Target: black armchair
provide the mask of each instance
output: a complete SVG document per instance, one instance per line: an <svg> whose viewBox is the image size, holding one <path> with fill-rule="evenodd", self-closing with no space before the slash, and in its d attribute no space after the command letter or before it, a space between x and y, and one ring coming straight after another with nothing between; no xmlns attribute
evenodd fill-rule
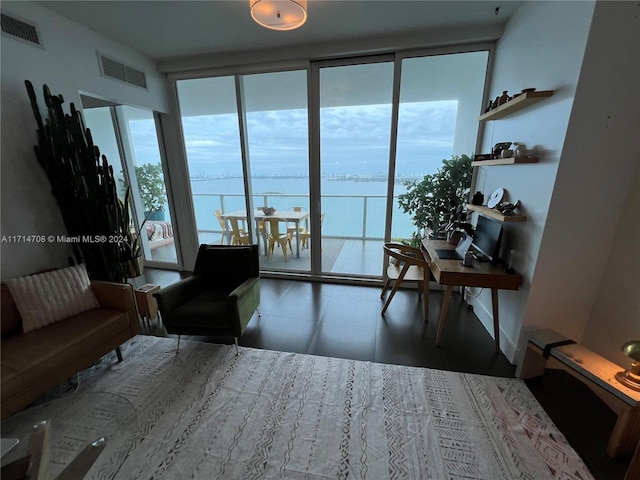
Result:
<svg viewBox="0 0 640 480"><path fill-rule="evenodd" d="M168 333L178 334L178 345L177 349L179 353L181 335L209 335L234 336L237 354L239 339L260 303L260 287L258 249L258 245L242 246L203 245L199 249L193 275L161 290L155 294L163 323Z"/></svg>

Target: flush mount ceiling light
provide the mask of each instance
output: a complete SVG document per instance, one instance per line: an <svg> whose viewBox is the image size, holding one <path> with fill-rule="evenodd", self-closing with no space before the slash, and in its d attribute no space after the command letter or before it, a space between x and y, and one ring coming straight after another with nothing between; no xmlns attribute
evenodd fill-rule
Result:
<svg viewBox="0 0 640 480"><path fill-rule="evenodd" d="M293 30L303 25L307 19L307 0L250 0L250 9L252 18L259 24L265 27L273 30L284 31Z"/></svg>

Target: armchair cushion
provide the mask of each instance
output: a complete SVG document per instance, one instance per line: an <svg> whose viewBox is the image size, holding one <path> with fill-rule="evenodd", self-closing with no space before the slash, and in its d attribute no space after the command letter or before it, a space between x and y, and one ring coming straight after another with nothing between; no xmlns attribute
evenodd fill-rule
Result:
<svg viewBox="0 0 640 480"><path fill-rule="evenodd" d="M173 312L171 319L171 323L173 327L197 328L205 328L211 325L212 319L216 319L216 326L218 329L227 330L231 333L233 313L232 304L228 300L228 295L224 292L207 289L193 299L176 308Z"/></svg>

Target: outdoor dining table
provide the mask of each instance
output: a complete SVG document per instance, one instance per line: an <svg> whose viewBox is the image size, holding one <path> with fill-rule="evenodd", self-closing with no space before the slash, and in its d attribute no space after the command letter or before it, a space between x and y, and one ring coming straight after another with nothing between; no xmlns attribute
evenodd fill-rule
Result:
<svg viewBox="0 0 640 480"><path fill-rule="evenodd" d="M291 222L295 224L296 244L296 257L300 258L300 223L308 219L309 217L309 211L277 210L272 215L265 215L261 209L255 209L253 214L256 224L256 231L259 232L259 222L274 219L281 221ZM234 212L224 213L221 217L227 220L234 219L246 221L247 217L246 210L239 210ZM267 234L266 227L263 231L264 254L268 255Z"/></svg>

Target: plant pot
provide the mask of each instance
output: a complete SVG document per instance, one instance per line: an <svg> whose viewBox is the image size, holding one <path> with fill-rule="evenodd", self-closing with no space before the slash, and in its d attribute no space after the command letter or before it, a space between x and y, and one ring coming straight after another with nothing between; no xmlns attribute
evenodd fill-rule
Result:
<svg viewBox="0 0 640 480"><path fill-rule="evenodd" d="M143 259L142 255L130 259L125 262L125 266L127 278L134 278L140 276L144 271Z"/></svg>
<svg viewBox="0 0 640 480"><path fill-rule="evenodd" d="M164 221L165 219L165 211L163 210L158 210L160 211L145 212L145 218L150 221Z"/></svg>

